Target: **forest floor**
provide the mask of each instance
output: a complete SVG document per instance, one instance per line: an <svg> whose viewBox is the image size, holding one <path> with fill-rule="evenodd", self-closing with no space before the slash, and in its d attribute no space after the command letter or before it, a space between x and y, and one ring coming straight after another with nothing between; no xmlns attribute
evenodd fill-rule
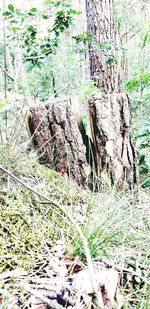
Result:
<svg viewBox="0 0 150 309"><path fill-rule="evenodd" d="M1 170L0 179L0 221L2 226L0 233L0 308L34 308L99 308L94 297L93 287L87 285L87 271L89 271L91 280L94 275L103 277L99 283L100 288L99 295L103 297L105 308L111 308L114 297L119 302L113 308L121 308L123 301L123 308L150 308L150 220L149 193L141 188L139 189L138 200L133 192L120 194L103 186L101 193L94 193L89 190L84 190L71 181L63 178L53 170L39 164L31 154L27 156L23 153L14 155L11 161L2 162L3 166L13 174L11 175ZM118 290L119 296L115 295ZM107 285L109 280L109 288Z"/></svg>

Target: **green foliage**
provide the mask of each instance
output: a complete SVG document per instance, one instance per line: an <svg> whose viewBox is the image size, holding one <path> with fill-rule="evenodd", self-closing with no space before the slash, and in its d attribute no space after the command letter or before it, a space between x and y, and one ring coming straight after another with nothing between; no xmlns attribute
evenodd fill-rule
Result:
<svg viewBox="0 0 150 309"><path fill-rule="evenodd" d="M144 89L149 87L150 85L150 73L146 73L142 68L137 75L136 73L136 76L132 78L126 82L125 86L128 92L132 92L137 90L141 90L143 91Z"/></svg>
<svg viewBox="0 0 150 309"><path fill-rule="evenodd" d="M5 101L0 102L0 113L3 112L8 109L8 105L10 104L10 100L8 98L4 100Z"/></svg>
<svg viewBox="0 0 150 309"><path fill-rule="evenodd" d="M140 124L140 120L142 116L143 113L143 118L147 118L148 115L149 117L149 113L147 113L149 110L150 94L150 93L146 93L141 95L142 94L138 93L135 96L133 93L133 97L131 99L132 103L131 107L133 115L135 119L135 122L138 122L138 117L139 119L139 126Z"/></svg>
<svg viewBox="0 0 150 309"><path fill-rule="evenodd" d="M46 63L41 66L36 66L30 70L28 74L30 90L33 97L37 98L41 101L46 101L50 96L53 92L52 85L52 71L50 66Z"/></svg>
<svg viewBox="0 0 150 309"><path fill-rule="evenodd" d="M113 45L108 41L103 41L101 42L97 44L97 43L93 45L93 48L99 50L103 52L107 55L106 62L107 66L111 66L115 63L117 63L117 59L115 55L114 54L114 49L115 49Z"/></svg>
<svg viewBox="0 0 150 309"><path fill-rule="evenodd" d="M73 20L73 16L76 14L81 14L78 11L71 9L67 10L59 10L56 14L56 16L53 28L52 27L52 31L54 31L55 35L58 36L67 29L68 29L71 24L72 26Z"/></svg>
<svg viewBox="0 0 150 309"><path fill-rule="evenodd" d="M85 32L85 33L73 36L74 41L75 39L76 47L76 52L80 54L81 56L82 54L85 55L87 51L87 47L91 46L93 39L93 35L88 31Z"/></svg>
<svg viewBox="0 0 150 309"><path fill-rule="evenodd" d="M150 74L141 69L135 76L128 81L126 83L126 87L127 91L133 95L132 100L132 110L134 114L135 122L136 123L134 132L136 140L136 145L138 158L140 177L141 182L143 187L150 187L150 124L149 120L146 120L149 115L149 114L146 113L149 111L149 107L150 95L148 91L149 91L150 81ZM143 116L143 120L141 124L141 119Z"/></svg>
<svg viewBox="0 0 150 309"><path fill-rule="evenodd" d="M141 33L141 41L142 39L141 45L142 50L146 45L150 43L150 20L148 20L144 22Z"/></svg>
<svg viewBox="0 0 150 309"><path fill-rule="evenodd" d="M142 185L146 187L150 187L150 122L146 122L144 126L143 126L135 132L135 136L137 141L137 150L139 161L140 174L142 183Z"/></svg>
<svg viewBox="0 0 150 309"><path fill-rule="evenodd" d="M113 54L109 56L108 57L106 61L106 64L110 66L117 62L117 59L116 58Z"/></svg>
<svg viewBox="0 0 150 309"><path fill-rule="evenodd" d="M26 55L28 55L29 59L30 57L32 58L33 56L33 58L38 56L37 43L37 27L35 26L29 25L31 26L27 26L26 29L23 34L23 37L21 45L22 45L21 47L23 48L25 56ZM31 60L32 62L32 59ZM33 60L34 62L34 59Z"/></svg>
<svg viewBox="0 0 150 309"><path fill-rule="evenodd" d="M91 81L87 83L82 85L81 87L80 85L79 91L80 97L83 101L84 100L89 97L93 95L100 94L100 90L96 87L92 81Z"/></svg>
<svg viewBox="0 0 150 309"><path fill-rule="evenodd" d="M77 44L78 44L82 42L84 45L90 44L93 40L93 35L88 31L85 32L85 33L74 36L73 35L73 40L74 38Z"/></svg>
<svg viewBox="0 0 150 309"><path fill-rule="evenodd" d="M110 51L112 48L111 44L107 41L103 41L98 44L98 48L102 51Z"/></svg>
<svg viewBox="0 0 150 309"><path fill-rule="evenodd" d="M70 8L72 4L72 0L60 0L62 1L58 0L45 0L44 3L49 6L53 6L60 7L60 6L68 8L69 6Z"/></svg>
<svg viewBox="0 0 150 309"><path fill-rule="evenodd" d="M73 21L74 15L81 13L73 9L70 0L68 3L59 1L50 1L50 5L54 5L56 9L55 15L54 22L50 29L48 29L48 34L43 39L39 39L38 36L37 25L33 25L33 20L36 16L36 14L40 14L37 8L33 7L29 11L23 12L19 9L15 8L12 4L9 4L7 10L3 14L9 23L9 29L12 33L12 37L20 41L20 46L23 50L24 60L30 62L34 65L40 65L40 59L44 58L48 55L55 53L57 46L58 48L60 34L66 30L72 25ZM42 14L42 19L50 19L49 15Z"/></svg>
<svg viewBox="0 0 150 309"><path fill-rule="evenodd" d="M15 32L16 32L16 28L18 30L22 29L20 27L22 22L23 23L25 20L26 14L21 11L20 9L16 8L11 4L9 4L6 11L2 13L4 14L3 15L7 20L10 24L9 30L11 31L11 30Z"/></svg>
<svg viewBox="0 0 150 309"><path fill-rule="evenodd" d="M57 37L53 38L46 37L43 41L41 45L40 44L41 54L45 56L46 56L51 54L56 51L57 47L58 47L59 41Z"/></svg>

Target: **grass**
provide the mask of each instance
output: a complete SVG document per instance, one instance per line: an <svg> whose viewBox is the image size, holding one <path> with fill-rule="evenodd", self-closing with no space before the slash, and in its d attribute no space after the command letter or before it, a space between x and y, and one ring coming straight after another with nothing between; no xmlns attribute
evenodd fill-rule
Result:
<svg viewBox="0 0 150 309"><path fill-rule="evenodd" d="M23 152L18 158L16 154L9 163L9 168L17 177L42 194L59 203L65 207L67 213L79 223L86 237L91 255L93 259L100 258L108 267L113 263L121 269L130 269L133 274L130 276L120 269L121 283L121 289L125 299L124 308L140 308L145 309L150 307L150 291L149 287L150 277L150 220L149 193L140 190L141 196L139 200L131 193L127 193L123 195L119 195L113 190L105 190L100 193L93 193L87 190L83 190L70 181L65 180L54 171L38 164L34 158L26 157L25 158ZM0 271L11 270L20 267L28 271L35 271L43 274L49 255L49 250L56 241L63 236L66 242L68 255L78 255L80 259L86 263L85 253L79 233L62 213L55 208L53 204L49 205L43 202L41 198L34 193L18 183L6 174L2 174L0 180L0 220L2 226L0 236ZM3 160L3 164L7 167L7 162ZM8 290L12 290L12 286L8 286ZM20 291L20 298L23 293Z"/></svg>

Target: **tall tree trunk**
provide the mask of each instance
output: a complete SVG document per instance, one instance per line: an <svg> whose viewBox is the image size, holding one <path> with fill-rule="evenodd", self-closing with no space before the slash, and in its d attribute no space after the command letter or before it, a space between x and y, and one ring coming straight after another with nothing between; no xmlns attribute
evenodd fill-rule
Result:
<svg viewBox="0 0 150 309"><path fill-rule="evenodd" d="M136 157L132 135L131 118L130 103L127 95L122 93L118 94L120 90L120 80L121 58L115 59L115 46L118 45L117 38L117 34L115 29L113 0L86 0L88 30L90 31L94 38L94 42L89 48L89 55L91 76L94 81L96 86L101 89L102 95L96 96L89 98L89 107L91 128L95 150L96 173L101 180L104 180L112 185L116 185L119 190L121 190L128 186L130 188L134 188L134 186L137 182L137 172ZM107 61L111 59L115 61Z"/></svg>
<svg viewBox="0 0 150 309"><path fill-rule="evenodd" d="M92 45L89 49L90 67L90 72L96 86L106 93L111 92L115 89L115 84L117 65L115 55L116 57L115 45L116 47L116 34L114 20L114 15L113 0L86 0L87 18L88 31L93 35L94 40ZM109 53L107 52L110 48Z"/></svg>

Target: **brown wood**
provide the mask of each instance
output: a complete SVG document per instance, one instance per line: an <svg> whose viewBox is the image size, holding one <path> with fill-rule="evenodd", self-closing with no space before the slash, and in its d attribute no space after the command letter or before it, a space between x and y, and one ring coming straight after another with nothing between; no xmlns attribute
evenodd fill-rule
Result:
<svg viewBox="0 0 150 309"><path fill-rule="evenodd" d="M99 96L94 96L89 99L89 107L91 124L94 146L95 144L96 160L96 171L102 182L106 182L112 185L116 185L118 190L122 190L128 186L131 189L135 187L135 185L138 181L136 159L133 140L132 135L131 123L130 102L128 96L125 94L110 94L106 95L104 94Z"/></svg>
<svg viewBox="0 0 150 309"><path fill-rule="evenodd" d="M71 104L67 101L57 101L53 103L39 105L34 107L30 109L32 117L32 120L30 120L30 132L34 132L33 137L33 143L36 148L40 149L40 161L43 163L48 164L57 171L63 176L71 177L73 179L79 184L85 186L88 181L88 177L90 173L90 168L86 161L86 149L82 139L82 137L78 127L77 118L75 113Z"/></svg>
<svg viewBox="0 0 150 309"><path fill-rule="evenodd" d="M123 93L118 94L121 88L120 86L121 82L120 78L121 66L121 57L118 57L117 52L118 43L116 30L114 20L114 5L113 0L86 0L87 19L88 29L92 34L94 39L92 44L89 48L89 56L91 77L94 81L96 86L100 89L102 94L98 96L94 96L89 99L90 120L94 146L96 169L96 173L102 182L112 185L117 185L118 190L122 190L128 186L130 189L134 187L137 182L137 168L135 150L132 136L131 119L130 104L128 96ZM111 47L110 51L99 48L102 43L106 43ZM107 63L108 57L112 55L117 59L111 65Z"/></svg>
<svg viewBox="0 0 150 309"><path fill-rule="evenodd" d="M92 46L89 46L89 50L90 70L91 76L94 81L96 86L102 90L102 92L109 93L113 92L116 88L117 91L120 83L118 71L116 45L116 33L114 19L114 15L113 0L86 0L86 4L87 20L88 30L93 36L94 40ZM111 47L110 51L106 50L102 50L99 44L106 44ZM108 58L112 57L113 55L115 60L111 65L107 62Z"/></svg>

